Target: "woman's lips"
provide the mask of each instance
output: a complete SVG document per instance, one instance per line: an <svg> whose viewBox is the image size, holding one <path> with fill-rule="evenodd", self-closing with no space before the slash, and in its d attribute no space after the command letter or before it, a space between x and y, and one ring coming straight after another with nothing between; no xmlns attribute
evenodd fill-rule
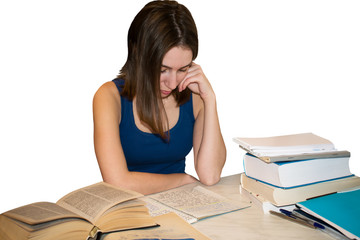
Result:
<svg viewBox="0 0 360 240"><path fill-rule="evenodd" d="M169 91L161 90L161 92L163 95L168 96L170 94L171 94L172 91Z"/></svg>

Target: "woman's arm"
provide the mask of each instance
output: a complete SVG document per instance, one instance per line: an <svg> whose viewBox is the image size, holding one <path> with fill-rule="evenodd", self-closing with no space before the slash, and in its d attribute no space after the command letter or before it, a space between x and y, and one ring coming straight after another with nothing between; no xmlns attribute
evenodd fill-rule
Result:
<svg viewBox="0 0 360 240"><path fill-rule="evenodd" d="M157 174L137 172L130 172L128 170L119 135L119 125L121 117L121 105L119 93L114 83L109 82L101 86L94 96L93 103L94 135L94 143L95 151L102 176L104 181L114 185L134 190L143 194L147 194L162 191L189 183L198 181L190 175L184 173L176 174Z"/></svg>
<svg viewBox="0 0 360 240"><path fill-rule="evenodd" d="M193 64L184 80L180 83L179 88L180 91L184 90L187 86L194 94L193 95L195 117L196 117L194 129L193 143L193 147L195 163L195 168L199 178L202 183L208 185L213 185L219 181L221 176L221 172L226 160L226 148L221 133L217 111L215 94L210 84L199 65Z"/></svg>

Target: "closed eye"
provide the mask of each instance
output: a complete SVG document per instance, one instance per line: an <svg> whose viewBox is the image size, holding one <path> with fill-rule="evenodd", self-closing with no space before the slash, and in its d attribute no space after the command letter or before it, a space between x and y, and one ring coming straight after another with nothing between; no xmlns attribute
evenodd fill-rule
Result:
<svg viewBox="0 0 360 240"><path fill-rule="evenodd" d="M184 67L178 70L178 71L183 72L187 72L190 67L191 66L188 66Z"/></svg>

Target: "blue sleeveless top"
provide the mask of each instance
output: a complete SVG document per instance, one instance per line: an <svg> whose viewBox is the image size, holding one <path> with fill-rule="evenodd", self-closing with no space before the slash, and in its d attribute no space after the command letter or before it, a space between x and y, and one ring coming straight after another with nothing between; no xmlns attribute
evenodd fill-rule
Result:
<svg viewBox="0 0 360 240"><path fill-rule="evenodd" d="M132 101L126 98L121 96L121 119L119 127L120 137L121 142L129 171L157 173L185 173L185 156L191 151L193 144L193 130L195 121L193 112L192 95L189 101L180 106L179 118L175 126L170 129L170 141L168 142L164 141L160 136L150 133L144 132L137 128L134 118ZM120 94L125 80L118 79L114 79L113 81L116 85Z"/></svg>

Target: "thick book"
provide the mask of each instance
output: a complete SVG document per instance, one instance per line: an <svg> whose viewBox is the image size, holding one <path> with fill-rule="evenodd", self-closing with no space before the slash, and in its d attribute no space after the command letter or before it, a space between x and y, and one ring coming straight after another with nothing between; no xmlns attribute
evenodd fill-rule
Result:
<svg viewBox="0 0 360 240"><path fill-rule="evenodd" d="M233 141L238 144L242 149L264 161L268 162L291 161L318 158L349 157L351 153L345 150L340 151L336 149L333 143L326 139L311 133L302 133L300 134L286 135L280 136L257 138L245 138L239 137L233 138Z"/></svg>
<svg viewBox="0 0 360 240"><path fill-rule="evenodd" d="M359 202L360 196L360 189L337 193L312 199L298 203L297 206L302 210L324 221L338 230L346 236L351 239L360 239L360 206Z"/></svg>
<svg viewBox="0 0 360 240"><path fill-rule="evenodd" d="M352 176L349 166L349 157L325 158L304 160L281 162L267 163L256 157L246 153L243 160L244 165L244 169L247 176L266 183L282 188L288 188L297 187L309 184Z"/></svg>
<svg viewBox="0 0 360 240"><path fill-rule="evenodd" d="M283 206L295 204L299 202L304 201L311 198L333 193L360 186L360 177L352 176L345 178L329 181L322 182L294 188L286 189L276 187L256 180L248 177L242 172L241 177L241 186L252 194L258 198L263 199L263 201L267 201L277 206Z"/></svg>
<svg viewBox="0 0 360 240"><path fill-rule="evenodd" d="M174 240L178 239L187 240L209 240L211 239L200 232L176 214L177 213L170 213L164 214L154 217L155 221L160 225L159 227L142 229L127 231L121 231L104 235L100 240L123 240L127 239L160 240L160 239L165 240Z"/></svg>
<svg viewBox="0 0 360 240"><path fill-rule="evenodd" d="M5 240L22 240L35 238L39 240L82 239L95 239L99 232L109 232L147 227L158 225L150 215L143 201L136 199L144 195L133 191L118 188L103 182L101 182L72 192L61 198L57 203L45 202L38 202L27 205L5 212L0 215L0 239Z"/></svg>
<svg viewBox="0 0 360 240"><path fill-rule="evenodd" d="M252 204L252 205L256 205L258 208L262 209L264 214L270 214L270 210L271 211L281 212L280 209L284 209L290 211L292 211L297 208L295 204L283 206L276 206L263 198L260 197L262 196L256 195L255 195L245 189L240 185L239 188L240 194L243 196L247 197Z"/></svg>

